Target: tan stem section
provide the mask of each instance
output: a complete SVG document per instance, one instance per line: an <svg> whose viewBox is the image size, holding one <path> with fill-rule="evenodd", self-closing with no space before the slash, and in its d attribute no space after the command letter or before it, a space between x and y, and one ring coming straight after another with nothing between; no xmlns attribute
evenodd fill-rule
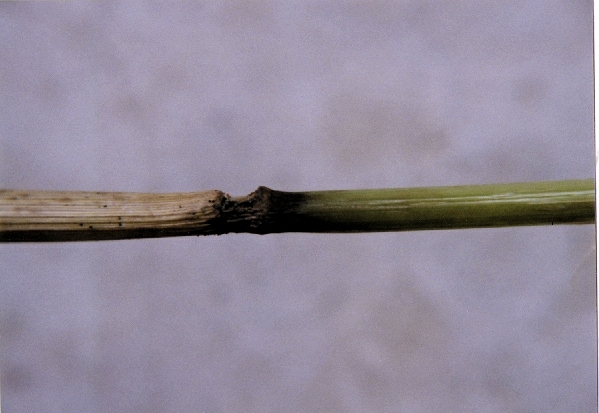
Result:
<svg viewBox="0 0 599 413"><path fill-rule="evenodd" d="M221 211L229 199L228 195L216 190L192 193L167 193L163 194L147 193L86 192L0 190L0 242L63 241L121 239L212 234L219 233Z"/></svg>

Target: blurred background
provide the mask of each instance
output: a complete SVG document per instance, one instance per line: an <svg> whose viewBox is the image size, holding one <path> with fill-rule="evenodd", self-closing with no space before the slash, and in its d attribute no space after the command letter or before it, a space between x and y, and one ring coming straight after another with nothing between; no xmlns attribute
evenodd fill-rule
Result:
<svg viewBox="0 0 599 413"><path fill-rule="evenodd" d="M111 191L192 191L219 189L237 197L261 185L288 191L470 184L593 178L592 1L513 1L357 1L352 2L287 1L0 3L0 188ZM283 234L72 243L0 245L0 364L2 404L6 411L257 412L377 412L520 411L587 412L596 411L596 346L594 225L343 235Z"/></svg>

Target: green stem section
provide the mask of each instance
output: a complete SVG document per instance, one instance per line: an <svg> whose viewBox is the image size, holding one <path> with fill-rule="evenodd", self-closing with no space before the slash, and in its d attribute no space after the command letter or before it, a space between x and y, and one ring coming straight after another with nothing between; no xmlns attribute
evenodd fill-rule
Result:
<svg viewBox="0 0 599 413"><path fill-rule="evenodd" d="M595 193L593 180L569 181L499 184L487 185L391 189L334 191L325 191L297 193L298 199L288 210L282 210L269 232L371 232L519 226L531 225L578 224L595 223Z"/></svg>
<svg viewBox="0 0 599 413"><path fill-rule="evenodd" d="M327 232L374 232L565 224L589 224L595 222L595 196L593 179L585 180L419 188L298 192L283 192L261 187L247 196L234 198L220 191L169 194L0 190L0 242L33 242L103 240L234 233Z"/></svg>

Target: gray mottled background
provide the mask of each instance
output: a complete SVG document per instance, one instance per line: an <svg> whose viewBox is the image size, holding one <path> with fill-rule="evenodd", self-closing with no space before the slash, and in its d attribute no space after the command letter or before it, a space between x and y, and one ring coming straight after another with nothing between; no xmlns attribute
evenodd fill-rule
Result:
<svg viewBox="0 0 599 413"><path fill-rule="evenodd" d="M593 177L592 1L417 1L376 2L150 2L0 3L0 188L133 191L188 191L218 189L244 196L261 184L282 190L303 190L419 186L588 178ZM0 245L0 315L2 404L6 411L259 412L432 412L465 411L590 412L596 409L596 338L593 225L351 235L279 234L60 244Z"/></svg>

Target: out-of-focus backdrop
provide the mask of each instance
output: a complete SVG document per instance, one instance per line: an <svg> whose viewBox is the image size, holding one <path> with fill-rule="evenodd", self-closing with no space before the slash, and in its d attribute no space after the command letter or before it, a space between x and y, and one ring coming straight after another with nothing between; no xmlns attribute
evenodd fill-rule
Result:
<svg viewBox="0 0 599 413"><path fill-rule="evenodd" d="M249 193L260 185L287 191L490 183L593 178L592 1L416 1L354 2L287 1L0 3L0 188L132 191L190 191L220 189L235 196ZM589 412L596 410L594 226L587 225L346 235L281 234L52 244L0 245L0 364L2 403L6 411L83 412L311 412L377 411L381 412L516 411Z"/></svg>

